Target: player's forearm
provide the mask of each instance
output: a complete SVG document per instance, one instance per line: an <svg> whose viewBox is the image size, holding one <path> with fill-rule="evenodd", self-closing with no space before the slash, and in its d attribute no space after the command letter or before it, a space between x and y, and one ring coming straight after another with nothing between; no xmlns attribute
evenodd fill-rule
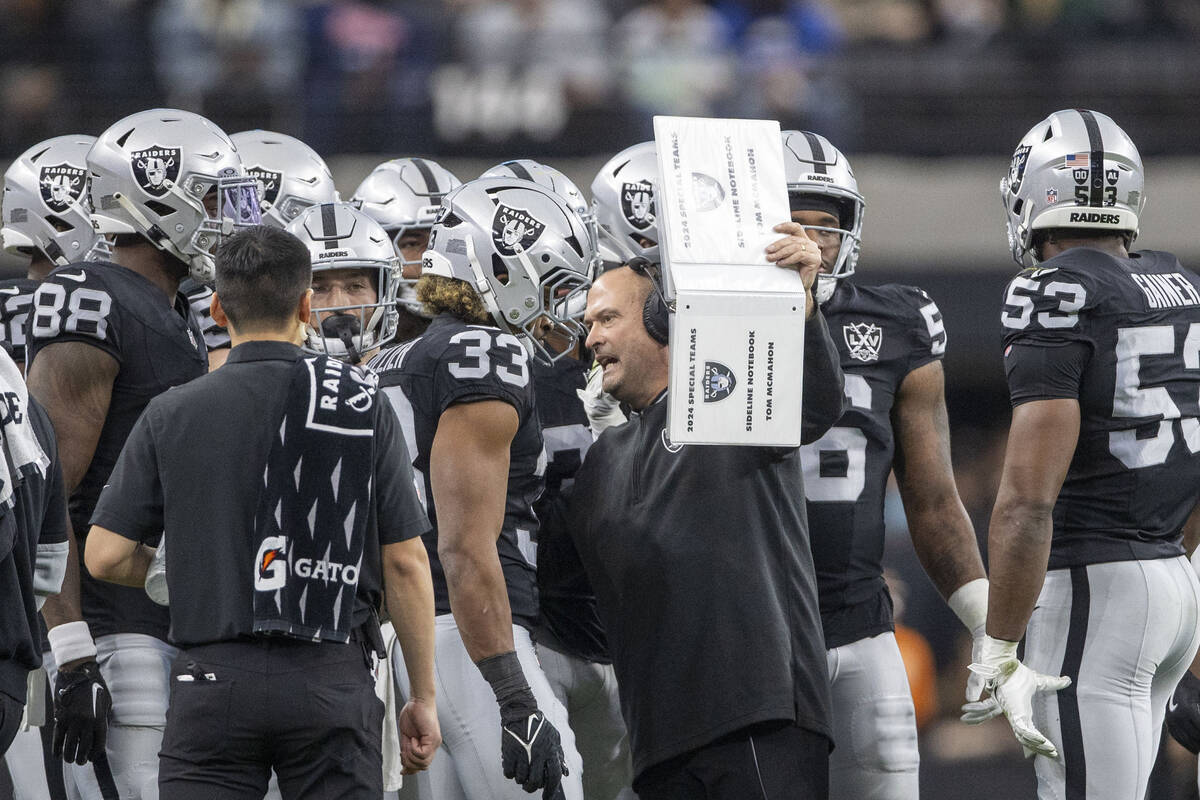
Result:
<svg viewBox="0 0 1200 800"><path fill-rule="evenodd" d="M42 607L41 612L48 629L63 624L82 620L80 596L80 580L79 547L72 527L68 519L67 526L69 547L66 568L59 593L48 597Z"/></svg>
<svg viewBox="0 0 1200 800"><path fill-rule="evenodd" d="M428 559L409 558L402 562L392 561L385 576L388 609L398 642L403 652L413 698L433 702L435 697L434 672L434 597Z"/></svg>
<svg viewBox="0 0 1200 800"><path fill-rule="evenodd" d="M955 591L969 581L986 577L973 526L955 490L951 488L926 501L910 505L906 502L906 512L914 549L924 569L944 599L948 599Z"/></svg>
<svg viewBox="0 0 1200 800"><path fill-rule="evenodd" d="M1016 642L1022 637L1044 582L1051 544L1053 505L1025 501L1013 496L1002 496L997 501L989 531L990 585L987 625L987 632L991 637Z"/></svg>
<svg viewBox="0 0 1200 800"><path fill-rule="evenodd" d="M446 578L452 611L467 651L474 662L496 655L514 650L511 611L504 576L494 544L487 550L465 546L446 546L444 542L439 548L439 555Z"/></svg>

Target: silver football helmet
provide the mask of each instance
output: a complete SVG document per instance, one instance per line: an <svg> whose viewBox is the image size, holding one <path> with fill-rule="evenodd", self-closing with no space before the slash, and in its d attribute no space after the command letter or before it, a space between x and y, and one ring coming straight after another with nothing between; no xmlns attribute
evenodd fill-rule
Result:
<svg viewBox="0 0 1200 800"><path fill-rule="evenodd" d="M592 239L594 250L598 237L598 229L594 211L576 184L559 170L531 159L516 159L503 162L492 167L483 173L480 177L513 177L534 182L558 194L583 220ZM597 252L589 269L589 279L594 278L600 262L599 252Z"/></svg>
<svg viewBox="0 0 1200 800"><path fill-rule="evenodd" d="M92 218L95 229L102 234L139 234L188 265L189 273L198 280L212 282L214 271L213 255L221 241L238 227L261 223L255 180L246 176L235 146L221 129L201 115L173 109L154 109L127 116L102 133L86 156L91 176Z"/></svg>
<svg viewBox="0 0 1200 800"><path fill-rule="evenodd" d="M403 278L398 300L411 312L424 315L423 307L416 297L414 288L421 266L420 260L405 260L399 244L405 235L415 229L428 231L433 226L441 203L446 194L461 185L461 181L438 163L424 158L397 158L379 164L358 186L351 198L361 209L377 221L390 235L397 255L401 260L402 270L410 275Z"/></svg>
<svg viewBox="0 0 1200 800"><path fill-rule="evenodd" d="M88 259L93 251L102 257L108 254L108 242L93 229L89 208L87 154L97 138L85 135L68 135L48 139L33 146L18 157L4 174L3 203L3 227L0 231L4 249L9 253L30 255L35 248L57 266Z"/></svg>
<svg viewBox="0 0 1200 800"><path fill-rule="evenodd" d="M252 130L233 134L229 137L238 150L246 175L256 180L263 223L283 228L309 206L340 201L331 172L323 159L308 145L291 136L264 130Z"/></svg>
<svg viewBox="0 0 1200 800"><path fill-rule="evenodd" d="M602 260L611 263L624 263L636 256L641 256L654 263L660 262L656 201L658 170L655 142L637 144L623 150L607 162L598 173L591 186L595 218L599 228L599 245Z"/></svg>
<svg viewBox="0 0 1200 800"><path fill-rule="evenodd" d="M1124 131L1107 115L1084 109L1058 110L1032 128L1023 138L1013 155L1008 173L1001 179L1000 190L1005 210L1009 247L1015 261L1026 268L1039 260L1033 244L1035 230L1057 228L1082 228L1128 235L1129 245L1135 240L1145 202L1143 165L1137 148Z"/></svg>
<svg viewBox="0 0 1200 800"><path fill-rule="evenodd" d="M588 270L595 253L584 221L558 194L530 181L496 176L468 182L446 196L423 261L423 273L464 280L478 293L494 322L501 328L516 331L529 352L544 363L551 363L570 350L572 344L586 333L580 323L569 314L590 284ZM559 354L544 346L534 331L547 329L568 343Z"/></svg>
<svg viewBox="0 0 1200 800"><path fill-rule="evenodd" d="M837 258L829 273L819 273L814 295L818 303L824 303L832 297L839 280L854 273L860 251L865 202L850 164L844 155L823 136L808 131L788 130L782 132L785 171L789 201L793 210L816 207L810 202L815 199L819 204L828 204L829 211L839 217L839 225L835 228L808 226L813 230L840 234L840 245Z"/></svg>
<svg viewBox="0 0 1200 800"><path fill-rule="evenodd" d="M320 273L335 270L361 270L367 272L375 290L373 302L336 305L314 305L312 313L321 322L307 327L305 349L358 363L365 353L387 342L395 335L398 322L396 296L400 278L399 264L386 231L368 215L349 203L332 203L308 207L285 228L309 248L315 283Z"/></svg>

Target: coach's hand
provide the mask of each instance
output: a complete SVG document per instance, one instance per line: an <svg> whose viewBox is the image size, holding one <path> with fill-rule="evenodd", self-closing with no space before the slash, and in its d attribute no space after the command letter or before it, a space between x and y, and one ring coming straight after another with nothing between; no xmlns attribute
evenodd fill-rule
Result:
<svg viewBox="0 0 1200 800"><path fill-rule="evenodd" d="M413 698L404 705L399 714L399 730L401 741L401 754L402 774L409 775L428 769L442 740L438 718L434 704L418 698Z"/></svg>
<svg viewBox="0 0 1200 800"><path fill-rule="evenodd" d="M502 719L502 764L505 777L513 779L530 793L543 789L542 800L559 800L564 797L561 785L562 777L569 774L560 740L559 732L539 709L532 713L518 718Z"/></svg>
<svg viewBox="0 0 1200 800"><path fill-rule="evenodd" d="M1200 753L1200 680L1189 671L1185 674L1175 690L1168 704L1166 716L1167 727L1172 737L1193 754Z"/></svg>
<svg viewBox="0 0 1200 800"><path fill-rule="evenodd" d="M767 260L781 267L795 270L800 274L808 298L806 316L811 316L816 307L813 298L813 286L822 265L822 254L819 245L809 237L804 226L795 222L783 222L773 228L773 232L785 234L784 238L775 241L766 248Z"/></svg>
<svg viewBox="0 0 1200 800"><path fill-rule="evenodd" d="M76 667L58 670L54 690L54 726L53 753L69 763L83 764L101 759L105 754L106 736L111 700L108 689L95 660L86 660Z"/></svg>
<svg viewBox="0 0 1200 800"><path fill-rule="evenodd" d="M991 693L991 698L1008 720L1017 739L1026 750L1052 758L1057 758L1058 753L1053 743L1034 727L1032 720L1032 699L1036 693L1044 691L1058 691L1071 684L1070 678L1049 676L1034 672L1019 661L1016 655L1018 643L994 638L984 635L978 655L968 669L985 678L985 689ZM977 715L969 719L965 712L963 718L966 722L980 722L997 714Z"/></svg>

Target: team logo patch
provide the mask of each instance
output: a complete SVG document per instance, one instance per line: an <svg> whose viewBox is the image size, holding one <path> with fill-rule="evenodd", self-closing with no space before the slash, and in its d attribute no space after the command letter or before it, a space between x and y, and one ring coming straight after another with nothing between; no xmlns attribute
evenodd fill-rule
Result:
<svg viewBox="0 0 1200 800"><path fill-rule="evenodd" d="M656 220L656 212L653 186L648 182L628 182L623 184L621 192L621 207L622 213L631 226L638 230L645 230L654 224Z"/></svg>
<svg viewBox="0 0 1200 800"><path fill-rule="evenodd" d="M1047 205L1048 204L1053 204L1057 203L1058 199L1058 193L1057 189L1053 188L1048 188L1045 195Z"/></svg>
<svg viewBox="0 0 1200 800"><path fill-rule="evenodd" d="M708 361L704 365L703 382L703 401L707 403L720 401L728 397L736 385L736 380L731 370L726 366L718 362Z"/></svg>
<svg viewBox="0 0 1200 800"><path fill-rule="evenodd" d="M877 324L860 322L843 325L843 335L851 356L856 359L865 362L869 362L878 360L882 342L882 330Z"/></svg>
<svg viewBox="0 0 1200 800"><path fill-rule="evenodd" d="M1029 154L1031 149L1030 145L1021 145L1015 150L1010 164L1009 179L1009 191L1014 194L1017 193L1022 183L1025 172Z"/></svg>
<svg viewBox="0 0 1200 800"><path fill-rule="evenodd" d="M511 256L528 249L538 240L546 225L532 216L526 210L512 208L502 203L497 208L492 227L492 238L497 249L502 255Z"/></svg>
<svg viewBox="0 0 1200 800"><path fill-rule="evenodd" d="M39 176L39 187L41 196L47 207L57 212L64 212L74 203L80 200L86 186L86 169L65 163L56 165L42 167Z"/></svg>
<svg viewBox="0 0 1200 800"><path fill-rule="evenodd" d="M1072 171L1072 176L1077 185L1084 185L1088 182L1089 171L1085 168L1077 168Z"/></svg>
<svg viewBox="0 0 1200 800"><path fill-rule="evenodd" d="M280 192L282 176L280 172L268 170L258 166L246 169L246 174L257 182L258 195L260 203L274 205Z"/></svg>
<svg viewBox="0 0 1200 800"><path fill-rule="evenodd" d="M156 197L161 197L167 194L178 178L180 170L181 152L179 148L166 148L155 145L149 148L134 152L131 157L131 164L134 177L138 184L149 194Z"/></svg>
<svg viewBox="0 0 1200 800"><path fill-rule="evenodd" d="M1111 185L1116 185L1119 178L1119 170L1116 168L1106 169L1105 175L1107 182Z"/></svg>
<svg viewBox="0 0 1200 800"><path fill-rule="evenodd" d="M692 172L692 185L693 201L697 210L701 212L712 211L719 207L725 198L725 191L722 185L714 178L703 173Z"/></svg>

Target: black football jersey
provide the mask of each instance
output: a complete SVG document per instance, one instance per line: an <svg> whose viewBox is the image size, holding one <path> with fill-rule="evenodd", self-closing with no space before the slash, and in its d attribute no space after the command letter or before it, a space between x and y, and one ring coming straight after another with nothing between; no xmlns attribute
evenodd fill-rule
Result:
<svg viewBox="0 0 1200 800"><path fill-rule="evenodd" d="M607 645L596 607L596 599L578 556L568 526L568 504L576 473L593 440L583 402L575 392L586 386L586 364L564 356L551 367L535 361L533 370L535 393L547 460L545 491L534 507L540 523L537 544L537 573L541 620L536 634L539 642L587 661L608 662Z"/></svg>
<svg viewBox="0 0 1200 800"><path fill-rule="evenodd" d="M884 523L883 510L887 480L892 467L894 440L890 414L900 384L911 371L943 356L947 340L940 311L932 299L918 288L898 285L862 286L843 281L822 310L839 353L850 408L819 441L801 447L813 557L818 579L821 612L828 647L835 647L892 629L891 606L883 578Z"/></svg>
<svg viewBox="0 0 1200 800"><path fill-rule="evenodd" d="M29 321L28 359L31 365L43 348L56 342L79 341L99 348L117 360L120 368L113 385L109 409L91 462L81 482L69 499L70 518L77 536L84 537L99 493L106 483L132 427L150 400L167 389L203 375L207 370L207 352L203 346L201 331L182 293L170 304L160 289L138 273L108 262L82 262L55 269L37 289ZM143 633L166 639L169 619L166 609L151 602L143 590L97 581L88 576L81 560L83 614L95 636L120 632Z"/></svg>
<svg viewBox="0 0 1200 800"><path fill-rule="evenodd" d="M0 338L10 350L13 359L19 364L24 364L26 356L27 320L34 294L39 284L36 280L24 278L17 278L0 281Z"/></svg>
<svg viewBox="0 0 1200 800"><path fill-rule="evenodd" d="M1122 258L1080 246L1016 275L1007 287L1001 317L1004 332L1005 364L1013 403L1060 397L1078 398L1081 416L1078 443L1054 509L1051 569L1110 561L1170 557L1183 553L1180 530L1200 491L1200 279L1166 252L1145 251Z"/></svg>
<svg viewBox="0 0 1200 800"><path fill-rule="evenodd" d="M189 277L181 283L179 291L187 297L190 306L201 328L206 347L210 351L231 346L231 340L227 330L214 321L211 312L211 299L214 293L213 289L207 285Z"/></svg>
<svg viewBox="0 0 1200 800"><path fill-rule="evenodd" d="M530 360L518 338L490 326L469 324L444 313L436 317L421 337L379 353L369 367L378 374L380 388L388 394L405 434L421 499L427 510L434 530L423 538L430 557L437 614L451 613L444 571L437 554L437 517L429 477L430 454L440 415L453 404L495 399L512 404L519 416L519 427L511 446L507 496L503 526L497 545L514 622L531 629L537 620L535 541L538 523L532 507L543 488L544 459L542 438L536 412Z"/></svg>

